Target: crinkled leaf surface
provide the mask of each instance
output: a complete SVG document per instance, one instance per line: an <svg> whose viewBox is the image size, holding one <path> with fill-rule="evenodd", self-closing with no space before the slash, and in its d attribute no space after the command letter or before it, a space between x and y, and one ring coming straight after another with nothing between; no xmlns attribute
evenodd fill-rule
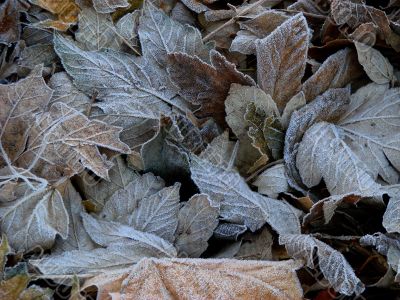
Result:
<svg viewBox="0 0 400 300"><path fill-rule="evenodd" d="M279 243L284 244L290 256L299 259L303 259L308 267L315 268L314 255L317 255L319 262L318 266L321 270L324 276L335 289L341 293L346 295L350 295L354 293L357 295L361 294L365 289L364 285L355 274L352 268L341 253L332 248L328 245L309 235L281 235L279 238Z"/></svg>

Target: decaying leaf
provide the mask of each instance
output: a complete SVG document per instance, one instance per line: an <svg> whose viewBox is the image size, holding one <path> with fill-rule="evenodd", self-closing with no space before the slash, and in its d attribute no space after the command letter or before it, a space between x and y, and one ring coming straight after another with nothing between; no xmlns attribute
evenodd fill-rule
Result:
<svg viewBox="0 0 400 300"><path fill-rule="evenodd" d="M50 110L39 118L32 127L29 132L30 139L28 141L25 152L18 158L17 163L24 167L34 167L35 172L48 179L53 181L63 176L71 177L73 175L83 171L86 167L102 178L108 179L108 171L112 166L111 162L106 159L99 151L98 147L103 147L115 151L123 153L130 153L129 147L120 141L118 136L122 129L118 127L110 126L102 122L95 120L89 120L86 116L62 103L56 103L51 106ZM32 166L32 161L37 163Z"/></svg>
<svg viewBox="0 0 400 300"><path fill-rule="evenodd" d="M64 239L68 237L69 218L68 213L64 205L62 197L59 191L47 186L47 189L32 190L27 183L18 183L15 187L13 192L15 199L8 199L8 201L2 202L0 206L1 224L1 230L10 237L10 243L13 248L19 251L24 251L31 250L36 247L40 247L47 249L53 246L56 235L60 235Z"/></svg>
<svg viewBox="0 0 400 300"><path fill-rule="evenodd" d="M285 137L284 156L288 178L288 182L291 187L302 190L300 176L295 165L296 163L297 147L307 129L312 126L315 122L333 120L341 115L349 101L349 89L330 89L310 103L299 110L293 113ZM309 176L313 176L313 174L309 174Z"/></svg>
<svg viewBox="0 0 400 300"><path fill-rule="evenodd" d="M225 107L224 103L232 83L250 86L255 85L254 81L250 77L243 74L236 69L234 65L230 63L220 54L216 51L212 50L210 53L211 59L211 65L206 63L197 57L190 56L183 53L175 53L168 55L169 59L169 72L173 81L179 88L179 93L187 100L195 104L202 106L195 114L199 117L213 117L220 124L225 124ZM190 78L185 71L185 68L189 68L192 70Z"/></svg>
<svg viewBox="0 0 400 300"><path fill-rule="evenodd" d="M0 18L1 22L0 37L0 43L9 44L14 42L18 42L20 37L19 18L19 8L20 4L18 2L11 0L5 0L0 6Z"/></svg>
<svg viewBox="0 0 400 300"><path fill-rule="evenodd" d="M284 192L288 191L289 187L287 181L286 173L284 164L278 164L268 169L258 176L253 184L258 187L258 192L262 194L273 198L277 198L278 194Z"/></svg>
<svg viewBox="0 0 400 300"><path fill-rule="evenodd" d="M314 262L314 255L318 256L318 265L324 276L334 288L336 290L343 294L348 295L354 294L358 295L362 293L365 288L363 283L357 277L349 264L341 253L315 238L309 235L281 235L279 238L279 243L284 244L290 256L299 259L303 259L309 268L316 268L317 266Z"/></svg>
<svg viewBox="0 0 400 300"><path fill-rule="evenodd" d="M353 80L358 78L363 73L359 64L358 65L357 57L354 50L347 48L337 52L326 59L319 69L303 85L303 90L306 100L309 102L315 99L319 95L331 88L342 88L344 87Z"/></svg>
<svg viewBox="0 0 400 300"><path fill-rule="evenodd" d="M283 111L286 104L292 97L300 91L301 87L301 80L304 74L306 64L307 52L309 40L309 29L306 20L303 15L299 14L286 21L272 32L270 35L256 42L257 60L257 75L259 84L262 89L274 99L280 111Z"/></svg>
<svg viewBox="0 0 400 300"><path fill-rule="evenodd" d="M254 231L258 229L267 222L279 233L292 232L299 232L299 211L285 202L265 197L250 190L243 178L236 172L232 170L226 170L213 164L206 160L193 156L191 159L191 166L192 178L199 188L201 192L209 195L211 201L219 204L221 208L220 214L223 219L231 222L246 225L250 230ZM271 212L279 210L279 215Z"/></svg>
<svg viewBox="0 0 400 300"><path fill-rule="evenodd" d="M78 5L76 4L74 0L69 0L65 1L61 0L29 0L30 2L43 8L55 15L55 20L49 19L41 21L36 25L47 28L51 28L62 31L66 31L72 25L76 24L80 10Z"/></svg>
<svg viewBox="0 0 400 300"><path fill-rule="evenodd" d="M126 0L93 0L93 5L97 12L100 13L110 13L120 8L125 8L129 6L129 2Z"/></svg>
<svg viewBox="0 0 400 300"><path fill-rule="evenodd" d="M208 245L207 241L212 235L215 228L218 224L219 206L213 206L207 195L199 194L191 197L179 211L178 220L178 226L176 232L176 236L175 247L176 245L179 257L189 257L198 258L206 250Z"/></svg>
<svg viewBox="0 0 400 300"><path fill-rule="evenodd" d="M263 262L228 260L179 259L171 260L144 259L130 271L128 276L121 285L116 295L123 298L146 299L150 298L165 299L172 293L179 298L218 298L223 299L227 298L244 299L252 298L269 299L300 299L302 295L302 290L299 284L295 271L299 266L292 261L282 262ZM159 287L154 290L154 286Z"/></svg>
<svg viewBox="0 0 400 300"><path fill-rule="evenodd" d="M387 59L377 50L367 45L357 42L355 42L356 47L358 56L358 60L371 80L378 84L384 84L396 81L394 78L393 67Z"/></svg>

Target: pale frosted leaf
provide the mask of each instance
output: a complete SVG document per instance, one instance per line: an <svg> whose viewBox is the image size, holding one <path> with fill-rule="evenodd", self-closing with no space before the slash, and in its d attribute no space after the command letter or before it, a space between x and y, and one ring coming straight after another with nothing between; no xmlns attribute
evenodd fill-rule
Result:
<svg viewBox="0 0 400 300"><path fill-rule="evenodd" d="M50 88L54 90L49 106L54 103L61 102L83 113L85 113L89 110L92 103L91 99L83 93L78 90L73 84L72 81L66 72L60 72L54 74L50 79L48 84Z"/></svg>
<svg viewBox="0 0 400 300"><path fill-rule="evenodd" d="M238 224L226 223L220 223L216 228L214 231L214 236L219 239L226 240L232 240L237 241L239 236L246 232L247 230L247 226Z"/></svg>
<svg viewBox="0 0 400 300"><path fill-rule="evenodd" d="M132 215L136 209L138 209L142 204L146 206L142 200L147 201L147 199L153 195L160 195L158 194L164 187L164 182L161 178L150 173L147 173L141 176L140 175L132 176L129 183L125 181L122 186L113 193L107 200L101 213L99 214L102 219L110 221L114 221L131 226L133 226L133 222ZM134 172L126 168L122 161L120 168L121 168L120 179L125 179L124 173L127 172Z"/></svg>
<svg viewBox="0 0 400 300"><path fill-rule="evenodd" d="M287 178L284 164L278 164L268 169L259 175L253 184L258 188L258 192L262 194L266 195L272 198L277 198L279 193L287 192L289 188L287 181Z"/></svg>
<svg viewBox="0 0 400 300"><path fill-rule="evenodd" d="M136 241L140 242L142 246L158 253L161 255L169 257L174 257L177 255L175 247L165 240L153 234L143 232L136 230L132 227L115 222L98 220L86 213L82 213L82 217L84 226L89 235L96 243L105 247L109 246L117 242L124 242Z"/></svg>
<svg viewBox="0 0 400 300"><path fill-rule="evenodd" d="M69 179L61 191L63 199L64 206L68 212L69 218L69 222L68 237L64 239L57 237L54 247L52 249L53 254L57 253L58 254L65 251L76 250L90 250L96 248L94 243L84 229L80 214L84 209L82 203L82 199L78 192L74 188L70 180Z"/></svg>
<svg viewBox="0 0 400 300"><path fill-rule="evenodd" d="M79 48L71 41L59 35L56 35L54 41L56 51L62 61L63 65L66 70L74 79L74 84L81 90L90 96L96 91L98 99L103 100L97 105L107 114L123 114L128 117L135 117L157 119L163 114L168 115L171 110L167 104L175 94L176 92L166 91L152 81L156 78L149 78L141 65L143 62L140 58L110 50L106 50L95 52L90 52L84 51Z"/></svg>
<svg viewBox="0 0 400 300"><path fill-rule="evenodd" d="M101 210L108 199L115 193L119 190L123 190L128 189L128 185L133 181L137 181L140 177L134 170L129 167L122 157L118 156L112 160L113 166L109 171L109 180L96 180L89 172L85 172L80 175L79 185L83 192L85 198L93 202L98 209Z"/></svg>
<svg viewBox="0 0 400 300"><path fill-rule="evenodd" d="M211 57L211 65L206 63L199 58L182 53L177 53L169 54L169 73L174 83L178 86L180 95L194 104L202 106L195 114L199 117L213 117L220 124L225 124L225 107L224 103L232 83L236 83L249 86L256 85L250 77L239 72L233 64L227 61L225 57L220 54L216 51L212 50L210 53ZM187 69L191 69L191 76L188 76Z"/></svg>
<svg viewBox="0 0 400 300"><path fill-rule="evenodd" d="M120 49L122 42L121 38L116 34L117 30L113 23L110 15L97 13L93 8L86 6L85 5L79 15L79 26L75 36L78 46L84 50L91 51L100 50L104 48L108 48L116 50Z"/></svg>
<svg viewBox="0 0 400 300"><path fill-rule="evenodd" d="M37 66L28 77L12 84L4 85L0 84L0 121L1 133L0 137L1 145L6 153L2 153L2 156L6 154L11 162L22 152L28 137L27 130L34 120L36 114L42 113L45 109L51 97L53 92L46 84L42 76L42 66ZM0 166L4 163L4 157L0 157Z"/></svg>
<svg viewBox="0 0 400 300"><path fill-rule="evenodd" d="M301 90L301 80L305 72L307 54L309 42L309 31L306 19L301 13L286 21L272 32L270 35L256 42L257 62L257 72L258 82L260 86L266 93L271 95L281 112L290 99Z"/></svg>
<svg viewBox="0 0 400 300"><path fill-rule="evenodd" d="M232 42L230 47L229 50L231 51L235 51L244 54L248 55L255 54L256 52L256 47L255 43L258 38L258 37L249 31L245 30L240 30Z"/></svg>
<svg viewBox="0 0 400 300"><path fill-rule="evenodd" d="M273 242L273 237L268 228L264 227L259 233L248 233L243 236L241 246L239 250L235 255L234 258L244 260L273 260L272 248Z"/></svg>
<svg viewBox="0 0 400 300"><path fill-rule="evenodd" d="M273 300L284 299L301 299L303 293L295 271L299 268L298 264L292 261L270 262L243 261L223 259L144 259L129 272L129 276L123 281L120 291L117 295L122 298L142 300L151 298L156 299L166 299L168 295L172 294L179 299L239 299L243 298L256 299L269 299Z"/></svg>
<svg viewBox="0 0 400 300"><path fill-rule="evenodd" d="M380 233L376 233L372 235L366 235L360 238L360 244L363 246L371 246L375 247L378 252L383 255L387 256L387 262L397 274L398 277L400 273L400 240L394 236L387 235Z"/></svg>
<svg viewBox="0 0 400 300"><path fill-rule="evenodd" d="M360 89L352 95L350 105L346 113L342 117L338 125L344 132L345 136L345 140L348 145L361 161L367 162L366 169L375 180L379 175L387 182L393 184L397 183L399 178L400 164L400 136L399 132L400 122L400 103L399 99L400 89L398 88L388 89L388 85L380 85L372 83Z"/></svg>
<svg viewBox="0 0 400 300"><path fill-rule="evenodd" d="M343 255L328 245L318 240L310 235L298 234L300 235L291 235L280 235L279 240L279 244L284 244L288 252L288 254L294 258L303 259L308 267L313 269L317 267L314 262L314 255L318 256L318 266L321 270L324 276L335 290L345 295L351 295L355 293L357 295L361 294L365 289L364 285L355 274L352 268Z"/></svg>
<svg viewBox="0 0 400 300"><path fill-rule="evenodd" d="M299 0L294 3L288 6L287 9L288 10L292 11L305 12L316 15L323 16L327 14L326 10L322 9L315 2L311 0Z"/></svg>
<svg viewBox="0 0 400 300"><path fill-rule="evenodd" d="M356 79L363 74L361 66L359 65L355 51L349 48L347 48L337 52L326 59L321 66L303 85L302 90L308 103L313 100L319 95L331 88L340 88L344 87L353 80Z"/></svg>
<svg viewBox="0 0 400 300"><path fill-rule="evenodd" d="M395 80L394 72L393 67L387 58L382 55L379 51L367 45L357 42L355 42L356 47L358 55L358 59L360 63L363 67L369 78L373 81L378 84L384 84L396 81Z"/></svg>
<svg viewBox="0 0 400 300"><path fill-rule="evenodd" d="M170 242L174 242L174 234L178 224L178 219L179 203L180 199L179 194L180 184L176 182L174 186L164 188L158 192L146 198L140 200L138 208L133 211L130 222L135 229L138 230L154 234Z"/></svg>
<svg viewBox="0 0 400 300"><path fill-rule="evenodd" d="M167 54L177 52L181 52L191 56L195 55L204 61L209 63L209 51L213 48L211 44L205 45L203 44L200 32L195 28L189 25L184 25L167 16L165 13L151 5L146 5L143 14L140 18L139 25L139 36L143 51L144 58L149 61L153 61L161 67L167 67Z"/></svg>
<svg viewBox="0 0 400 300"><path fill-rule="evenodd" d="M384 215L383 218L382 224L387 231L387 232L392 233L396 233L394 232L400 233L400 206L399 187L395 185L394 184L393 189L389 189L388 193L390 197L391 197L389 201Z"/></svg>
<svg viewBox="0 0 400 300"><path fill-rule="evenodd" d="M61 254L46 256L40 259L34 260L30 260L30 264L31 264L40 270L40 272L51 278L51 275L95 274L104 273L109 273L114 270L117 269L129 267L138 262L144 257L159 257L157 251L153 251L139 242L135 241L131 241L129 242L116 242L106 248L100 248L89 250L75 250L63 252Z"/></svg>
<svg viewBox="0 0 400 300"><path fill-rule="evenodd" d="M67 238L69 224L70 220L61 195L58 190L48 187L42 190L33 190L25 183L19 183L15 186L14 195L15 199L10 201L0 203L1 229L8 237L11 245L15 250L24 252L31 250L35 247L40 247L47 249L52 247L57 234L63 238Z"/></svg>
<svg viewBox="0 0 400 300"><path fill-rule="evenodd" d="M128 0L93 0L93 5L95 9L98 13L110 13L120 8L125 8L129 6L129 4Z"/></svg>
<svg viewBox="0 0 400 300"><path fill-rule="evenodd" d="M82 171L86 167L102 178L108 179L108 170L112 167L112 163L104 156L100 153L98 147L102 147L122 153L130 153L130 148L119 140L119 134L122 129L118 127L108 125L102 122L95 120L89 120L86 116L62 103L54 103L49 111L36 120L29 132L30 138L27 143L25 152L19 157L17 163L24 167L30 166L35 160L34 170L43 177L53 181L57 180L62 176L72 176Z"/></svg>
<svg viewBox="0 0 400 300"><path fill-rule="evenodd" d="M306 105L306 101L305 96L303 92L299 92L299 93L292 97L286 105L282 113L281 119L281 123L283 128L286 129L288 128L291 116L293 112L298 110L304 106Z"/></svg>
<svg viewBox="0 0 400 300"><path fill-rule="evenodd" d="M322 95L317 97L316 99L299 110L292 113L292 114L288 128L286 132L284 150L284 157L289 185L297 190L304 191L300 176L296 167L296 157L298 144L302 139L304 132L316 122L334 120L339 118L344 112L349 101L350 93L349 89L330 89Z"/></svg>
<svg viewBox="0 0 400 300"><path fill-rule="evenodd" d="M126 14L120 19L119 19L115 25L118 31L122 38L124 38L126 42L128 42L131 47L138 47L139 43L138 30L139 19L141 11L139 10L135 10L134 12Z"/></svg>
<svg viewBox="0 0 400 300"><path fill-rule="evenodd" d="M253 124L247 120L246 115L247 108L250 103L254 104L262 111L265 116L279 115L278 109L275 103L270 96L266 94L260 89L256 87L243 86L236 84L232 84L228 96L225 101L226 121L239 140L238 160L239 168L242 169L240 166L244 165L247 170L260 158L262 154L267 154L262 147L256 147L248 133L249 129Z"/></svg>
<svg viewBox="0 0 400 300"><path fill-rule="evenodd" d="M255 231L267 222L279 233L290 232L295 233L300 231L299 219L299 214L297 210L289 205L285 202L265 197L255 192L251 191L242 177L236 171L230 170L226 170L213 164L206 160L193 156L191 163L192 178L202 193L208 194L213 202L220 204L220 214L223 219L233 223L243 224Z"/></svg>
<svg viewBox="0 0 400 300"><path fill-rule="evenodd" d="M231 160L234 159L235 153L235 142L229 140L229 132L225 130L225 132L213 139L211 143L207 147L200 155L200 158L205 159L217 166L225 168L229 168Z"/></svg>
<svg viewBox="0 0 400 300"><path fill-rule="evenodd" d="M318 185L322 178L323 178L329 192L333 195L341 195L349 193L355 193L368 196L374 196L380 194L380 187L366 171L366 166L343 141L343 132L332 124L321 122L314 125L307 130L298 148L296 160L296 164L303 182L309 188Z"/></svg>
<svg viewBox="0 0 400 300"><path fill-rule="evenodd" d="M202 194L198 194L191 197L180 210L178 218L179 218L178 225L176 232L176 236L175 245L178 251L178 256L199 257L208 248L208 240L213 234L214 229L218 224L219 206L212 206L212 205L207 195Z"/></svg>

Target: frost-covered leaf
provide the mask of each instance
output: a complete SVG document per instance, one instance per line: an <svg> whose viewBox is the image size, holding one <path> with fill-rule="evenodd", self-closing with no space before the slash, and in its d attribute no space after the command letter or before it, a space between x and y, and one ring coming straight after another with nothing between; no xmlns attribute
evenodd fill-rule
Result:
<svg viewBox="0 0 400 300"><path fill-rule="evenodd" d="M282 113L281 120L281 124L284 129L287 129L289 125L290 119L293 112L298 110L301 108L306 105L306 101L305 96L303 92L299 92L299 93L292 97L286 105Z"/></svg>
<svg viewBox="0 0 400 300"><path fill-rule="evenodd" d="M60 57L66 70L74 79L74 84L89 96L96 90L98 100L99 99L103 101L97 104L106 114L119 114L123 113L125 117L134 117L158 119L161 114L169 115L170 109L167 104L176 93L174 92L162 90L160 86L155 85L151 78L149 78L141 65L144 62L139 58L119 52L116 52L111 50L95 52L90 52L84 51L79 48L71 41L57 34L54 41L56 52Z"/></svg>
<svg viewBox="0 0 400 300"><path fill-rule="evenodd" d="M46 84L42 76L42 66L37 66L28 77L17 82L10 84L0 85L0 103L1 107L0 114L0 126L1 130L0 137L1 145L5 152L1 152L0 164L2 165L6 162L9 164L22 153L24 147L27 139L27 129L33 124L36 114L42 113L45 109L52 95L52 90ZM6 155L9 157L4 157Z"/></svg>
<svg viewBox="0 0 400 300"><path fill-rule="evenodd" d="M46 256L40 259L30 260L30 264L38 268L40 272L51 278L54 275L92 274L107 273L113 270L128 267L138 262L144 257L159 257L157 251L153 250L137 241L133 241L116 242L106 248L100 248L89 250L75 250L63 252L61 254Z"/></svg>
<svg viewBox="0 0 400 300"><path fill-rule="evenodd" d="M131 223L134 228L138 230L154 234L172 243L174 239L174 233L178 225L179 195L180 184L177 183L173 186L164 188L158 192L146 198L140 200L138 207L134 211L131 217Z"/></svg>
<svg viewBox="0 0 400 300"><path fill-rule="evenodd" d="M209 52L212 48L211 44L204 45L199 31L195 28L189 25L184 25L168 17L165 13L151 5L146 5L144 9L143 14L140 18L138 31L141 44L143 48L143 54L147 61L153 61L161 67L167 67L167 54L178 52L186 53L188 55L193 56L195 55L205 62L209 62Z"/></svg>
<svg viewBox="0 0 400 300"><path fill-rule="evenodd" d="M372 235L366 235L360 238L360 244L364 246L371 246L375 247L377 251L383 255L387 256L388 263L397 274L399 277L400 269L400 241L398 238L389 236L381 233L376 233Z"/></svg>
<svg viewBox="0 0 400 300"><path fill-rule="evenodd" d="M400 135L398 132L400 125L400 103L399 99L400 89L398 88L389 89L387 85L380 85L372 83L359 89L356 93L352 95L349 107L347 111L338 123L339 127L344 131L345 136L345 140L348 145L361 161L366 162L366 169L373 179L377 179L378 175L390 184L398 183L400 167Z"/></svg>
<svg viewBox="0 0 400 300"><path fill-rule="evenodd" d="M255 42L258 38L257 36L250 32L246 30L239 30L235 38L232 42L229 50L231 51L235 51L240 53L249 55L251 54L255 54L256 52L256 47Z"/></svg>
<svg viewBox="0 0 400 300"><path fill-rule="evenodd" d="M266 37L256 42L257 60L257 72L258 82L260 86L266 93L271 95L281 112L289 100L301 90L301 80L304 74L306 63L307 53L310 35L306 19L301 13L286 21Z"/></svg>
<svg viewBox="0 0 400 300"><path fill-rule="evenodd" d="M220 259L205 260L201 259L144 259L128 272L129 276L123 281L119 290L114 295L121 298L142 300L151 298L158 299L166 299L165 295L173 294L178 299L208 299L212 298L223 299L227 298L232 299L248 298L255 299L301 299L303 293L295 271L299 266L294 261L271 262L265 261L261 262Z"/></svg>
<svg viewBox="0 0 400 300"><path fill-rule="evenodd" d="M231 168L233 163L232 160L235 159L235 152L237 151L235 142L229 140L229 133L230 132L226 131L215 138L199 156L200 158L204 159L217 166L228 169Z"/></svg>
<svg viewBox="0 0 400 300"><path fill-rule="evenodd" d="M259 233L247 233L243 236L241 245L239 251L235 254L234 258L244 260L272 260L273 258L272 250L273 242L273 237L268 228L264 227Z"/></svg>
<svg viewBox="0 0 400 300"><path fill-rule="evenodd" d="M279 233L291 232L295 233L300 231L299 218L299 211L285 202L265 197L253 191L249 188L244 180L236 171L224 169L213 164L206 160L193 156L191 159L191 166L192 178L199 188L201 192L209 195L212 202L220 205L220 214L223 219L230 222L246 225L250 230L255 231L267 222Z"/></svg>
<svg viewBox="0 0 400 300"><path fill-rule="evenodd" d="M64 239L68 237L69 224L70 220L61 195L59 191L50 187L45 189L33 190L25 183L17 183L13 190L14 199L7 199L7 201L2 201L0 205L0 210L1 230L9 237L10 245L18 251L27 251L39 246L45 249L49 249L53 246L56 235L60 235Z"/></svg>
<svg viewBox="0 0 400 300"><path fill-rule="evenodd" d="M387 58L382 55L379 51L367 45L355 41L356 50L357 48L358 59L360 63L371 80L378 84L384 84L396 81L395 78L393 67Z"/></svg>
<svg viewBox="0 0 400 300"><path fill-rule="evenodd" d="M116 28L113 23L110 15L97 13L92 7L84 6L79 16L79 26L75 36L78 46L84 50L91 51L95 51L107 48L115 50L119 50L123 40L118 36Z"/></svg>
<svg viewBox="0 0 400 300"><path fill-rule="evenodd" d="M246 108L246 112L244 116L249 125L248 135L252 141L252 145L263 154L273 158L278 159L282 157L284 138L284 132L280 120L279 113L268 111L268 104L264 101L257 101L263 99L257 99L252 103L248 104Z"/></svg>
<svg viewBox="0 0 400 300"><path fill-rule="evenodd" d="M110 13L120 8L125 8L129 6L129 4L128 0L93 0L93 5L95 9L98 13Z"/></svg>
<svg viewBox="0 0 400 300"><path fill-rule="evenodd" d="M49 111L36 120L29 132L30 137L26 146L24 153L18 158L17 162L20 166L27 167L32 166L36 172L43 177L53 181L57 180L63 176L72 176L82 171L86 167L102 178L108 179L108 170L112 167L112 163L105 158L99 151L98 147L102 147L122 153L130 153L130 148L119 140L119 134L122 129L118 127L108 125L102 122L95 120L89 120L86 116L62 103L54 103Z"/></svg>
<svg viewBox="0 0 400 300"><path fill-rule="evenodd" d="M49 0L28 0L33 4L37 5L46 10L57 16L53 19L49 18L41 21L35 24L37 27L51 28L62 31L67 31L70 26L76 24L80 10L80 9L74 0L59 1Z"/></svg>
<svg viewBox="0 0 400 300"><path fill-rule="evenodd" d="M239 236L246 232L247 230L247 226L238 224L228 223L221 223L215 228L214 232L214 236L218 239L227 240L232 240L237 241Z"/></svg>
<svg viewBox="0 0 400 300"><path fill-rule="evenodd" d="M307 102L314 100L317 96L322 94L331 88L342 88L344 87L353 80L358 78L362 73L362 69L358 62L356 52L350 48L346 48L337 52L326 59L319 69L303 84L303 91Z"/></svg>
<svg viewBox="0 0 400 300"><path fill-rule="evenodd" d="M74 86L72 81L66 72L60 72L54 74L50 79L48 84L50 88L54 90L52 97L50 101L49 106L54 103L61 102L85 114L89 111L92 101L88 96L81 92Z"/></svg>
<svg viewBox="0 0 400 300"><path fill-rule="evenodd" d="M20 6L19 2L11 0L5 0L0 6L0 18L2 22L0 34L0 43L5 44L10 44L16 42L18 42L20 38L20 34L19 13Z"/></svg>
<svg viewBox="0 0 400 300"><path fill-rule="evenodd" d="M225 57L220 54L216 51L212 50L210 53L211 59L211 64L208 64L197 57L192 56L182 53L177 53L169 54L169 73L174 83L178 86L180 95L192 103L197 105L201 105L200 109L195 112L198 117L213 117L220 124L225 124L225 107L224 103L232 83L250 86L256 85L250 77L239 72L233 64L227 61ZM189 77L186 71L188 67L192 71Z"/></svg>
<svg viewBox="0 0 400 300"><path fill-rule="evenodd" d="M261 155L266 155L270 154L268 150L268 145L264 148L253 142L253 136L249 136L248 131L254 124L247 119L246 112L250 104L253 104L262 111L263 116L278 116L279 112L275 103L270 96L266 94L260 89L256 87L244 86L237 84L232 84L228 96L225 101L226 121L241 143L239 145L238 159L244 160L241 163L246 165L247 169L252 166L259 159Z"/></svg>
<svg viewBox="0 0 400 300"><path fill-rule="evenodd" d="M150 249L152 251L156 251L160 255L168 257L177 257L177 252L173 245L161 238L153 234L139 231L130 226L124 225L116 222L108 221L98 220L86 213L82 213L83 224L90 237L98 244L104 247L108 247L114 243L123 242L129 243L132 241L140 242L142 247Z"/></svg>
<svg viewBox="0 0 400 300"><path fill-rule="evenodd" d="M299 190L303 190L300 176L296 167L296 159L298 143L302 140L303 135L314 123L322 121L328 121L338 119L344 111L349 101L349 89L330 89L322 95L317 97L316 99L299 110L292 113L292 116L288 128L286 132L284 150L284 157L289 185L294 188Z"/></svg>
<svg viewBox="0 0 400 300"><path fill-rule="evenodd" d="M368 196L374 196L379 194L381 188L366 171L365 163L359 159L343 140L343 134L340 129L331 124L325 122L321 122L314 125L307 130L298 148L296 160L296 164L303 183L308 187L312 187L318 184L323 178L329 192L334 195L341 195L349 193L355 193Z"/></svg>
<svg viewBox="0 0 400 300"><path fill-rule="evenodd" d="M400 206L399 187L395 185L391 188L385 187L388 191L389 196L391 197L387 205L387 207L384 215L383 218L382 224L389 233L396 233L394 232L400 233Z"/></svg>
<svg viewBox="0 0 400 300"><path fill-rule="evenodd" d="M67 212L68 212L69 220L68 236L65 238L57 237L54 247L52 249L52 253L61 253L65 251L78 250L89 250L97 248L84 229L80 214L83 210L82 199L78 192L77 192L69 180L62 188L61 192L63 199L64 206Z"/></svg>
<svg viewBox="0 0 400 300"><path fill-rule="evenodd" d="M266 195L272 198L277 198L278 194L283 192L287 192L289 188L287 181L287 178L284 164L278 164L268 169L259 175L253 184L258 188L258 192L262 194Z"/></svg>
<svg viewBox="0 0 400 300"><path fill-rule="evenodd" d="M191 197L180 210L178 218L179 218L178 225L176 232L176 236L175 245L178 251L178 255L181 257L199 257L208 248L208 240L213 234L214 229L218 224L219 206L213 206L207 195L202 194L198 194Z"/></svg>
<svg viewBox="0 0 400 300"><path fill-rule="evenodd" d="M279 240L279 244L284 244L288 252L288 254L294 258L303 259L308 267L313 269L317 267L314 261L314 255L318 256L318 266L324 276L335 290L345 295L350 295L354 294L358 295L362 293L365 289L364 285L356 275L350 265L341 253L332 248L328 245L309 235L300 234L298 235L280 235Z"/></svg>
<svg viewBox="0 0 400 300"><path fill-rule="evenodd" d="M80 178L79 184L81 188L86 199L92 201L97 208L98 212L102 209L106 201L117 191L121 189L123 190L127 189L128 184L129 184L133 181L138 179L139 175L131 168L127 164L120 155L112 160L113 166L109 171L109 180L97 180L88 172L81 173Z"/></svg>

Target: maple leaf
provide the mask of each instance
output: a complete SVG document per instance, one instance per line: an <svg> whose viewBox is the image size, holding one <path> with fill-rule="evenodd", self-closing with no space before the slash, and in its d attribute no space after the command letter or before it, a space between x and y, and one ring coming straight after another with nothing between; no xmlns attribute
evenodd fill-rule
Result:
<svg viewBox="0 0 400 300"><path fill-rule="evenodd" d="M86 116L62 103L56 103L51 106L50 111L39 117L29 131L29 139L24 152L16 161L17 164L26 167L33 166L35 172L50 180L57 180L63 176L72 176L82 171L86 167L99 176L108 179L108 171L112 166L111 162L106 159L99 151L98 147L102 147L122 153L130 153L129 147L120 141L118 136L122 129L118 127L110 126L102 122L95 120L89 120Z"/></svg>

